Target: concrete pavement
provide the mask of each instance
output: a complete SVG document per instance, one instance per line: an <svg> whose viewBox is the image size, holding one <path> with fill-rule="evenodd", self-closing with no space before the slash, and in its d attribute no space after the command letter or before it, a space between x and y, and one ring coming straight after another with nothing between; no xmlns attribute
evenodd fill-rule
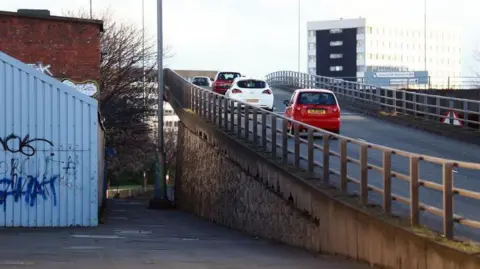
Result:
<svg viewBox="0 0 480 269"><path fill-rule="evenodd" d="M141 269L139 268L200 269L274 268L323 269L365 269L370 267L328 256L316 256L305 251L243 234L199 219L191 215L174 210L166 211L153 211L146 209L147 200L111 200L106 223L97 228L35 229L5 229L0 231L2 240L0 247L0 268L43 268L47 269L124 268Z"/></svg>

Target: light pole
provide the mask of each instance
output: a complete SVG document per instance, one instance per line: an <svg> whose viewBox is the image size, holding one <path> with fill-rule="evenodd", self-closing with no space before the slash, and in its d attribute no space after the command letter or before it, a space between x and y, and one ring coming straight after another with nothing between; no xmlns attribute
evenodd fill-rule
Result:
<svg viewBox="0 0 480 269"><path fill-rule="evenodd" d="M424 70L427 71L427 25L427 0L424 0Z"/></svg>
<svg viewBox="0 0 480 269"><path fill-rule="evenodd" d="M147 97L145 85L145 17L144 19L145 15L145 0L142 0L142 83L144 94L144 109L146 109L146 105ZM144 114L144 119L145 117L145 112Z"/></svg>
<svg viewBox="0 0 480 269"><path fill-rule="evenodd" d="M298 71L300 74L300 8L301 0L298 0L298 45L297 43L298 49L298 56L297 54L298 60Z"/></svg>
<svg viewBox="0 0 480 269"><path fill-rule="evenodd" d="M144 0L142 0L142 81L144 105L143 119L146 124L147 121L147 97L145 85L145 19L145 15ZM146 174L145 169L143 173L144 175L144 185L145 191L147 186Z"/></svg>
<svg viewBox="0 0 480 269"><path fill-rule="evenodd" d="M166 197L165 170L165 159L166 159L164 147L163 120L163 102L164 88L163 65L163 23L162 4L162 0L157 0L157 40L158 42L157 47L158 79L158 138L157 155L158 157L156 173L154 197L150 204L150 208L162 209L163 208L168 208L170 204Z"/></svg>
<svg viewBox="0 0 480 269"><path fill-rule="evenodd" d="M90 0L90 19L93 19L92 4L92 0Z"/></svg>

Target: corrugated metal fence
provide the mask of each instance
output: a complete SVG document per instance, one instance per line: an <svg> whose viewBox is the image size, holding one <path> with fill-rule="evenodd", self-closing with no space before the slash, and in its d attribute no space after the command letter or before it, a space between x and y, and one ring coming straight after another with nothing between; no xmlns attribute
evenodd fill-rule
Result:
<svg viewBox="0 0 480 269"><path fill-rule="evenodd" d="M98 145L99 141L98 110L97 101L79 92L9 56L0 52L0 125L0 226L16 227L20 226L27 227L94 226L98 225L98 196L99 154Z"/></svg>

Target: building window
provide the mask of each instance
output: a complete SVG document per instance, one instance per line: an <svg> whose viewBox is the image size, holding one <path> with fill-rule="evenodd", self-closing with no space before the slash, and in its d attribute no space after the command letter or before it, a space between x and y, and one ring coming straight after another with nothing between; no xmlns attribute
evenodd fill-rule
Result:
<svg viewBox="0 0 480 269"><path fill-rule="evenodd" d="M330 44L330 46L342 46L343 45L343 41L331 41Z"/></svg>
<svg viewBox="0 0 480 269"><path fill-rule="evenodd" d="M363 60L364 56L364 54L362 53L357 53L357 60Z"/></svg>
<svg viewBox="0 0 480 269"><path fill-rule="evenodd" d="M341 33L344 31L341 29L330 29L330 33L332 34L336 34Z"/></svg>
<svg viewBox="0 0 480 269"><path fill-rule="evenodd" d="M343 70L343 66L330 66L330 71L335 72L341 71Z"/></svg>
<svg viewBox="0 0 480 269"><path fill-rule="evenodd" d="M343 58L343 54L330 54L330 59L338 59Z"/></svg>
<svg viewBox="0 0 480 269"><path fill-rule="evenodd" d="M361 40L357 40L357 47L360 47L364 45L364 42Z"/></svg>
<svg viewBox="0 0 480 269"><path fill-rule="evenodd" d="M357 33L360 34L364 34L365 32L365 28L361 27L359 28L357 28Z"/></svg>

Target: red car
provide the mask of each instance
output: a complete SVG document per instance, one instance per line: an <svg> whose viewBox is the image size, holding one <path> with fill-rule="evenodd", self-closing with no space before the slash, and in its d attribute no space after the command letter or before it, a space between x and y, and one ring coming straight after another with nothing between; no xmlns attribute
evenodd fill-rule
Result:
<svg viewBox="0 0 480 269"><path fill-rule="evenodd" d="M335 95L332 91L323 89L296 89L289 100L285 100L284 103L287 107L284 113L285 117L293 119L300 122L338 134L340 131L340 107L337 99ZM290 132L293 133L293 129L291 123L288 126ZM306 127L300 126L300 131L306 131Z"/></svg>
<svg viewBox="0 0 480 269"><path fill-rule="evenodd" d="M240 73L236 72L218 72L216 76L215 77L212 87L213 92L220 94L225 94L226 92L230 87L234 79L242 76Z"/></svg>

